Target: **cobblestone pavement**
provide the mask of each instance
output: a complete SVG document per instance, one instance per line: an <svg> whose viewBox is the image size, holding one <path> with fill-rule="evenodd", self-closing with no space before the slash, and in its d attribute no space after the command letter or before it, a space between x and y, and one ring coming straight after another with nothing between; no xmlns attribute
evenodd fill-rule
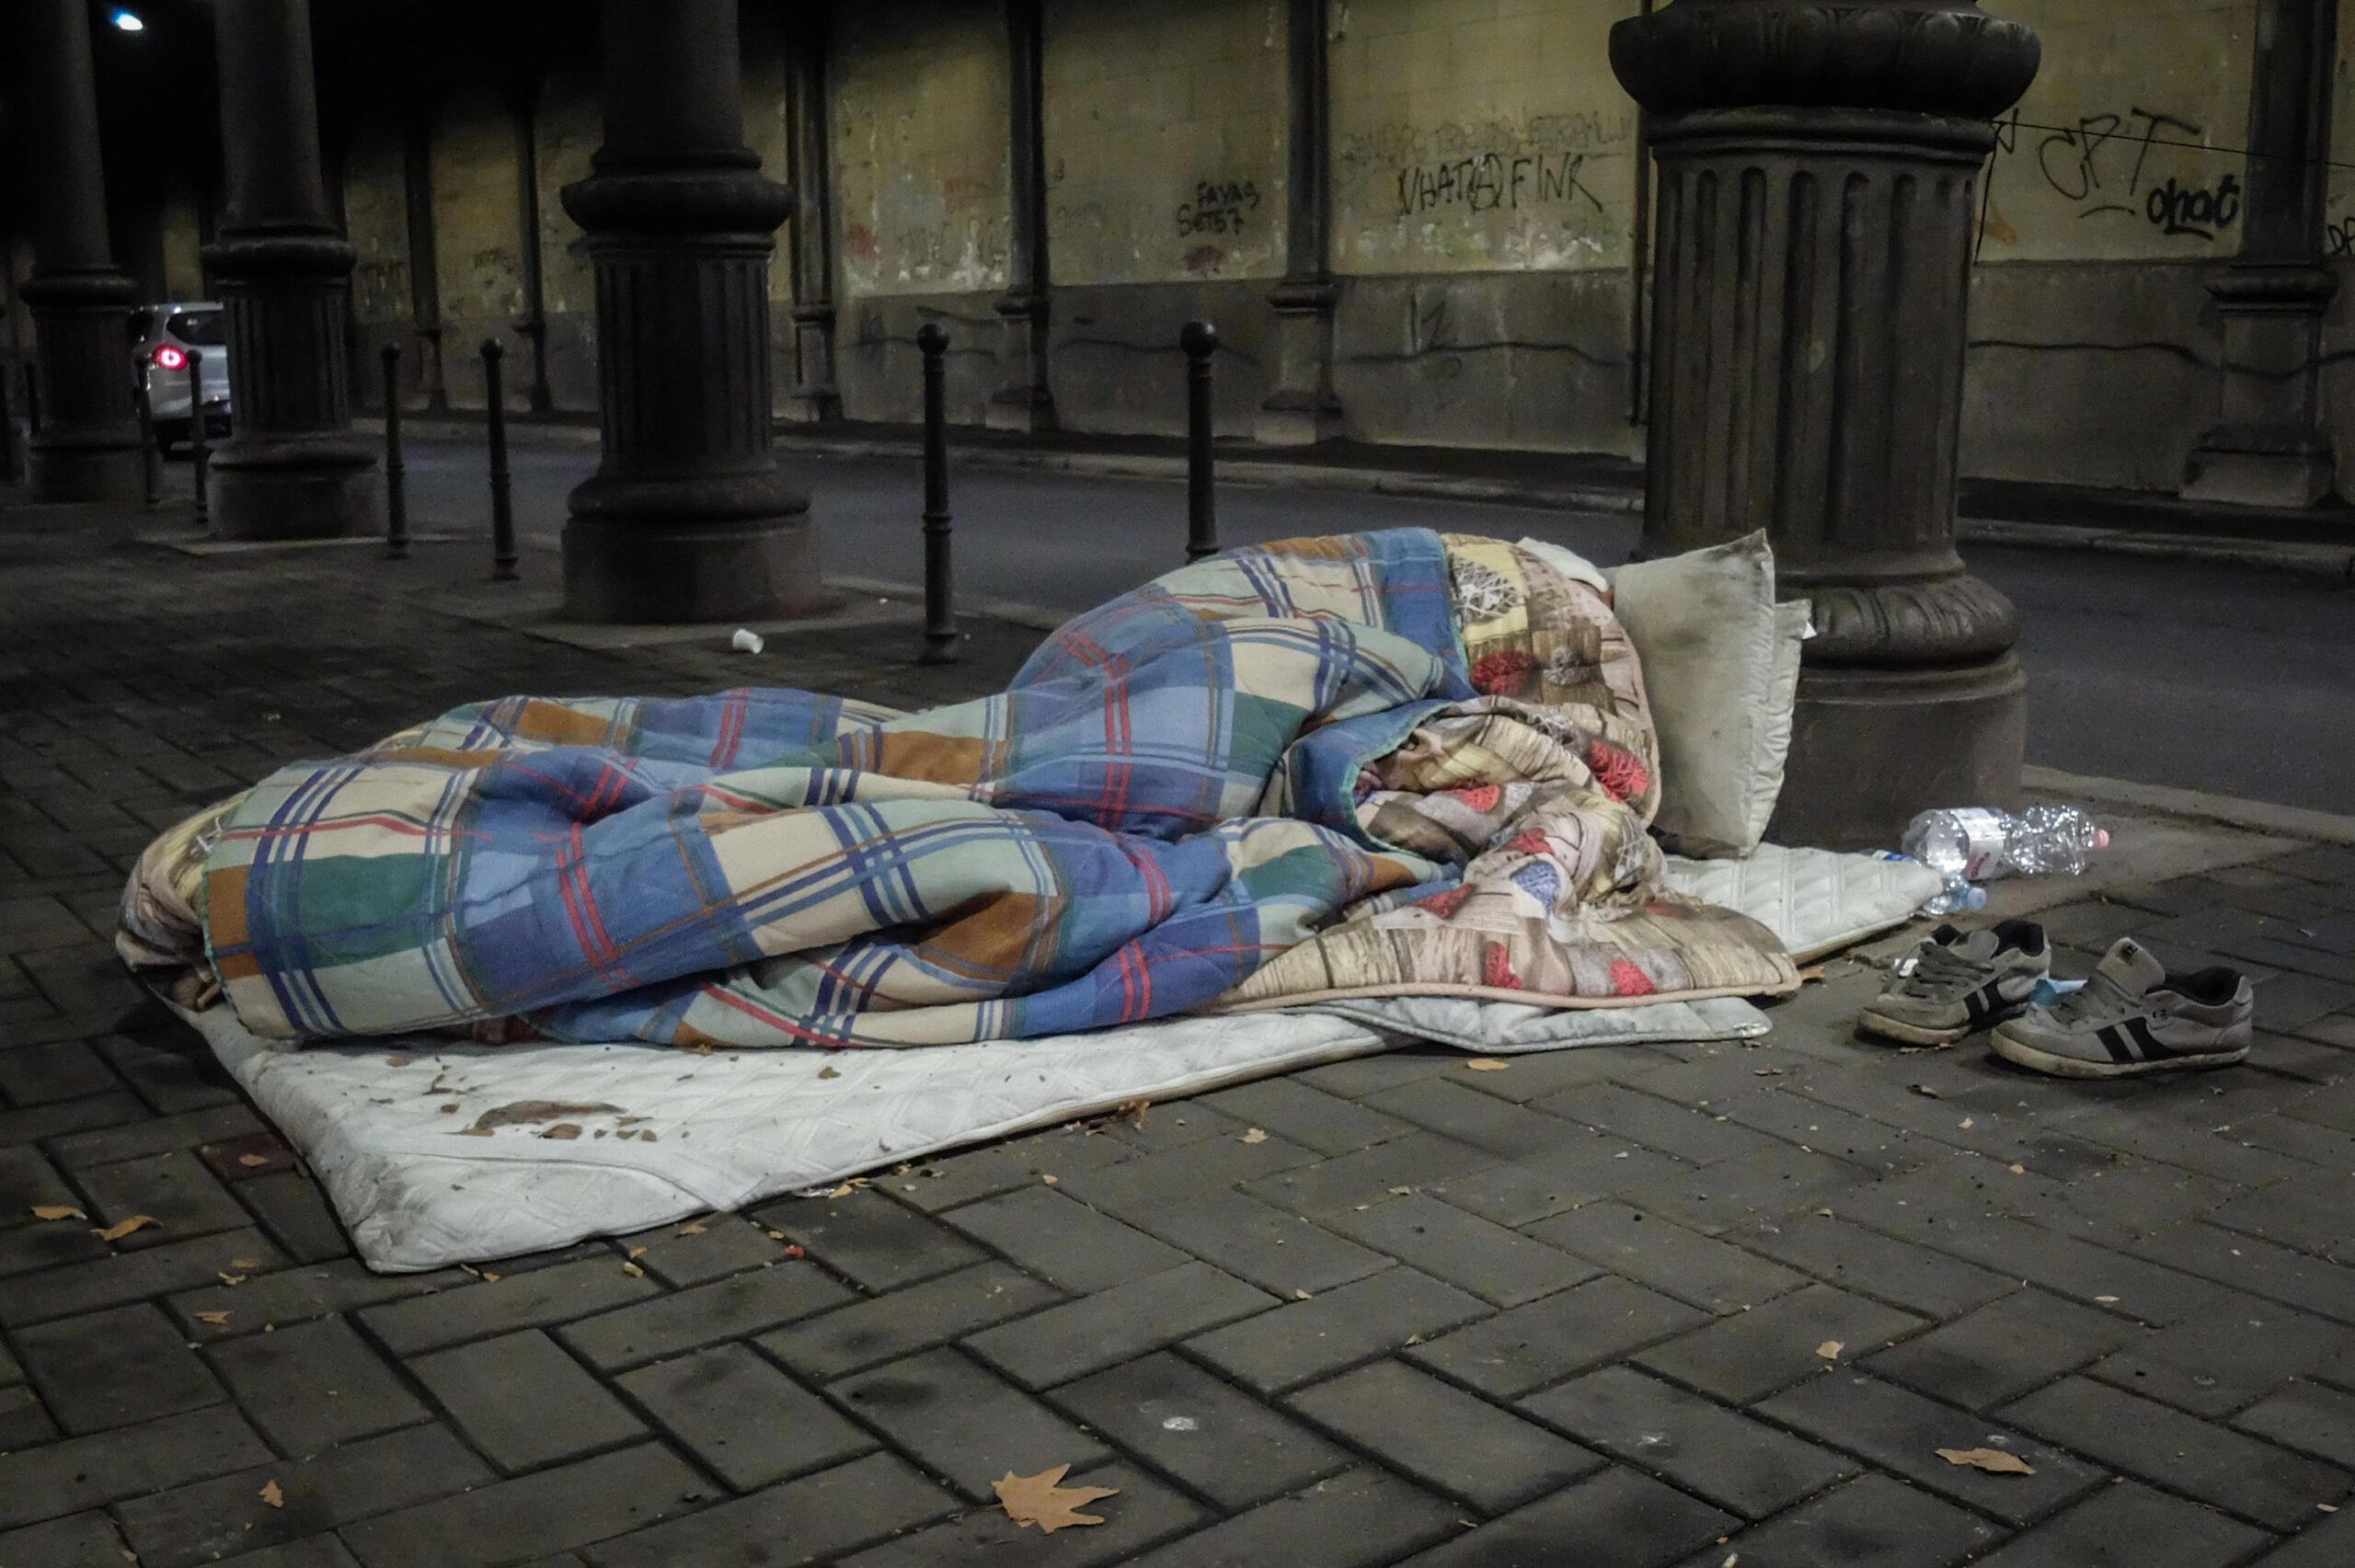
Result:
<svg viewBox="0 0 2355 1568"><path fill-rule="evenodd" d="M2077 1086L2004 1071L1975 1048L1903 1054L1858 1044L1848 1023L1875 977L1847 962L1782 1007L1758 1047L1585 1049L1476 1071L1458 1054L1419 1050L1328 1066L882 1174L869 1187L469 1271L380 1277L359 1267L314 1186L188 1033L133 990L105 944L123 869L155 829L293 755L339 750L456 702L511 689L689 691L754 679L834 687L903 704L994 686L1031 634L977 624L966 665L919 673L901 606L856 629L775 638L758 660L722 652L717 636L606 652L523 634L455 545L394 567L350 548L195 557L134 543L128 518L0 512L7 629L0 672L0 1565L447 1568L447 1564L1086 1563L1772 1568L1950 1563L2338 1568L2354 1554L2355 1321L2355 852L2294 848L2204 877L2117 889L2049 917L2074 968L2130 930L2176 963L2223 954L2262 977L2257 1065L2201 1080ZM1058 1466L1107 1488L1100 1528L1020 1531L992 1505L992 1480ZM1937 1452L1994 1448L2033 1474L1955 1467ZM93 1231L135 1213L156 1222L108 1243Z"/></svg>

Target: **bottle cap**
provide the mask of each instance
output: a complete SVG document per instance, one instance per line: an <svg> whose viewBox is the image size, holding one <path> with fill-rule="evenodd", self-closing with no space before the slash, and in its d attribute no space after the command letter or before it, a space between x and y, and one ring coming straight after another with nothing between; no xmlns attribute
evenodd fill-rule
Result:
<svg viewBox="0 0 2355 1568"><path fill-rule="evenodd" d="M2107 830L2097 828L2093 833L2092 847L2097 850L2107 849L2110 843L2110 836Z"/></svg>

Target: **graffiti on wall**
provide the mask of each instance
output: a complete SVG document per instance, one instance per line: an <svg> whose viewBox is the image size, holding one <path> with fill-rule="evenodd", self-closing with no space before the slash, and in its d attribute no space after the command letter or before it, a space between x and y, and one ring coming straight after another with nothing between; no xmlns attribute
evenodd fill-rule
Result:
<svg viewBox="0 0 2355 1568"><path fill-rule="evenodd" d="M1631 109L1538 114L1506 114L1424 126L1391 124L1340 136L1334 151L1335 177L1348 217L1378 227L1361 231L1359 242L1378 254L1373 259L1422 262L1455 256L1476 265L1553 266L1594 260L1625 234L1625 218L1598 189L1598 164L1627 156L1633 151L1634 116Z"/></svg>
<svg viewBox="0 0 2355 1568"><path fill-rule="evenodd" d="M1206 235L1241 236L1253 223L1261 199L1257 184L1248 178L1196 180L1190 198L1178 205L1175 215L1176 233L1181 239Z"/></svg>
<svg viewBox="0 0 2355 1568"><path fill-rule="evenodd" d="M2042 186L2074 209L2078 221L2145 225L2161 236L2214 242L2234 227L2242 215L2245 189L2237 171L2185 172L2180 166L2186 155L2210 154L2204 127L2178 115L2131 105L2127 109L2080 115L2070 124L2025 124L2017 109L1997 124L1997 154L2027 158ZM2007 243L2011 236L1990 224L1990 235ZM2161 166L2171 161L2179 166L2161 177Z"/></svg>

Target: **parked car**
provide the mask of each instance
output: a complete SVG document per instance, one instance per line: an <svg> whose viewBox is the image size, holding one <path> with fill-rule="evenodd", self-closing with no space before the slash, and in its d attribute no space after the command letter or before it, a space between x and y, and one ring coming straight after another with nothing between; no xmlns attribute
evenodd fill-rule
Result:
<svg viewBox="0 0 2355 1568"><path fill-rule="evenodd" d="M161 447L167 452L190 441L191 403L188 369L190 349L201 351L202 406L207 437L226 436L232 415L225 311L215 302L178 302L141 306L132 314L133 371L146 389L152 420Z"/></svg>

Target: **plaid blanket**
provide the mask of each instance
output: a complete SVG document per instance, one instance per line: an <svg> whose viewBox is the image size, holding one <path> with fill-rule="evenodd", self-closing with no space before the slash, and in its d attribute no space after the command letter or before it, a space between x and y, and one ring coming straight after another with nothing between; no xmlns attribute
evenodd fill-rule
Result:
<svg viewBox="0 0 2355 1568"><path fill-rule="evenodd" d="M1660 995L1787 990L1792 966L1763 927L1668 898L1646 832L1657 766L1635 664L1601 594L1513 547L1409 529L1240 549L1173 573L1062 627L999 695L910 716L807 692L748 689L692 700L509 698L460 709L344 760L284 768L236 801L204 838L200 910L212 969L247 1025L266 1037L327 1037L476 1024L573 1041L647 1040L691 1047L941 1044L1065 1033L1201 1008L1414 989L1594 1005Z"/></svg>

